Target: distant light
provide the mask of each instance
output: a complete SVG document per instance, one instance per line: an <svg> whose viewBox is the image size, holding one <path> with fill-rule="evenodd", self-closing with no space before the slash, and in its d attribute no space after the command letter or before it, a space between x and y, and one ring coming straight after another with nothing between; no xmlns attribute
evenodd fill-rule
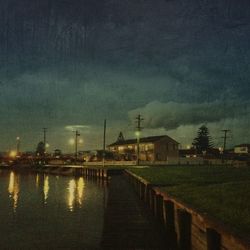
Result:
<svg viewBox="0 0 250 250"><path fill-rule="evenodd" d="M136 137L139 137L140 135L140 131L136 131L135 133Z"/></svg>
<svg viewBox="0 0 250 250"><path fill-rule="evenodd" d="M79 142L81 145L83 143L83 139L80 139Z"/></svg>
<svg viewBox="0 0 250 250"><path fill-rule="evenodd" d="M46 148L49 148L50 146L47 142L46 144Z"/></svg>
<svg viewBox="0 0 250 250"><path fill-rule="evenodd" d="M191 146L189 145L186 146L187 149L191 149Z"/></svg>
<svg viewBox="0 0 250 250"><path fill-rule="evenodd" d="M9 155L11 158L15 158L17 156L17 152L15 150L11 150L13 151L10 151Z"/></svg>
<svg viewBox="0 0 250 250"><path fill-rule="evenodd" d="M75 141L72 137L69 141L70 146L71 145L74 145L75 143Z"/></svg>
<svg viewBox="0 0 250 250"><path fill-rule="evenodd" d="M17 138L16 136L16 140L20 140L20 139L19 135Z"/></svg>

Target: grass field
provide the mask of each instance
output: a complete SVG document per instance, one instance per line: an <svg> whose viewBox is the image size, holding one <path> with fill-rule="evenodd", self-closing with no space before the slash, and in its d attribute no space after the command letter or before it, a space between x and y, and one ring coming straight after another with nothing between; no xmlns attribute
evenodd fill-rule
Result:
<svg viewBox="0 0 250 250"><path fill-rule="evenodd" d="M172 196L177 198L194 207L199 211L206 213L230 227L235 233L249 237L250 233L250 168L212 167L195 167L189 166L187 167L167 167L143 169L131 169L132 172L142 177L155 185L163 185L162 190Z"/></svg>

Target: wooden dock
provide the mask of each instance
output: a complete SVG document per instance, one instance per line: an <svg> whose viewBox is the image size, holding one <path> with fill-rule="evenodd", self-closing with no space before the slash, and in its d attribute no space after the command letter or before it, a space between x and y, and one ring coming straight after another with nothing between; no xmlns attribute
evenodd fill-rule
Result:
<svg viewBox="0 0 250 250"><path fill-rule="evenodd" d="M162 249L168 249L167 246L165 234L158 228L160 228L145 209L145 207L138 198L131 186L122 175L120 176L113 176L110 181L107 205L105 211L104 224L103 237L101 245L101 249L155 249L153 250Z"/></svg>

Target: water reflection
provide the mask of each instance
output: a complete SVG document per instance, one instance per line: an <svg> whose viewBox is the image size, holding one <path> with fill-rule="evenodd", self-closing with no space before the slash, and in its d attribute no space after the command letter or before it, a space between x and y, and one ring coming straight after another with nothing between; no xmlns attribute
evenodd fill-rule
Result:
<svg viewBox="0 0 250 250"><path fill-rule="evenodd" d="M13 199L13 211L16 212L17 204L18 206L19 190L19 179L17 175L13 172L11 172L10 175L9 180L8 191L10 195L8 196Z"/></svg>
<svg viewBox="0 0 250 250"><path fill-rule="evenodd" d="M39 174L36 174L36 188L40 187L39 186L40 181L40 177Z"/></svg>
<svg viewBox="0 0 250 250"><path fill-rule="evenodd" d="M83 199L83 197L84 189L85 185L83 177L80 177L78 181L78 187L77 185L78 195L78 202L80 206L81 207Z"/></svg>
<svg viewBox="0 0 250 250"><path fill-rule="evenodd" d="M68 187L68 207L71 212L74 211L74 207L78 204L80 208L83 202L84 196L84 190L85 186L84 179L81 177L80 177L77 182L75 179L71 179L69 182Z"/></svg>
<svg viewBox="0 0 250 250"><path fill-rule="evenodd" d="M95 181L86 179L80 176L76 177L72 176L58 176L39 173L31 173L27 171L13 171L7 170L0 174L0 219L1 223L0 228L1 236L0 249L34 249L38 248L42 250L53 249L99 249L102 235L104 207L103 203L104 189Z"/></svg>
<svg viewBox="0 0 250 250"><path fill-rule="evenodd" d="M73 179L69 181L69 185L68 190L69 190L68 199L68 206L70 211L73 211L74 205L75 195L76 183L74 179Z"/></svg>
<svg viewBox="0 0 250 250"><path fill-rule="evenodd" d="M44 181L43 189L44 197L44 204L47 204L48 197L49 191L49 176L45 176Z"/></svg>

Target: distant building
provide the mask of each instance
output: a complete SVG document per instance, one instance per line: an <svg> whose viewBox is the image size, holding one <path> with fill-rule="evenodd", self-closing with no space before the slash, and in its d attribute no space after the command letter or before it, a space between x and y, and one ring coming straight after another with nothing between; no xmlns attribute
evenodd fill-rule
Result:
<svg viewBox="0 0 250 250"><path fill-rule="evenodd" d="M234 153L239 154L249 154L250 152L250 144L242 144L238 145L234 147Z"/></svg>
<svg viewBox="0 0 250 250"><path fill-rule="evenodd" d="M148 161L152 162L159 161L166 161L171 158L177 158L179 155L178 147L179 143L170 137L166 135L160 136L152 136L148 137L140 138L140 146L139 144L140 153L139 157L141 161ZM120 157L121 160L136 160L137 144L137 139L131 139L125 140L121 133L120 134L116 142L113 143L108 146L109 151L113 152L116 157Z"/></svg>
<svg viewBox="0 0 250 250"><path fill-rule="evenodd" d="M62 156L62 151L59 149L55 149L54 152L54 157L59 158Z"/></svg>
<svg viewBox="0 0 250 250"><path fill-rule="evenodd" d="M105 150L106 151L100 150L93 150L91 151L84 151L83 153L83 157L84 161L89 162L93 162L102 161L104 156L106 161L110 161L114 160L114 158L113 153Z"/></svg>
<svg viewBox="0 0 250 250"><path fill-rule="evenodd" d="M179 156L185 158L196 158L197 156L197 150L193 148L189 148L187 149L180 149L179 152Z"/></svg>
<svg viewBox="0 0 250 250"><path fill-rule="evenodd" d="M179 152L179 156L183 158L194 158L198 157L209 158L220 158L222 153L221 149L217 148L210 148L205 151L201 154L199 154L195 148L190 148L188 149L180 149Z"/></svg>

